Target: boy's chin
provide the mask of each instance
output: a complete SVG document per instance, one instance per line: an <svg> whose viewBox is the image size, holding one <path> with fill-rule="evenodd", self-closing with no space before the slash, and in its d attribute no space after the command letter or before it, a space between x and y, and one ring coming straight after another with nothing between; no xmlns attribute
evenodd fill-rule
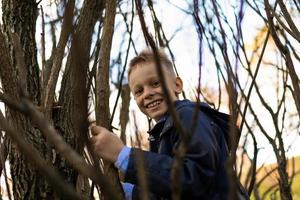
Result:
<svg viewBox="0 0 300 200"><path fill-rule="evenodd" d="M148 116L153 119L157 122L158 121L164 116L165 112L158 112L160 113L156 113L149 116L148 114Z"/></svg>

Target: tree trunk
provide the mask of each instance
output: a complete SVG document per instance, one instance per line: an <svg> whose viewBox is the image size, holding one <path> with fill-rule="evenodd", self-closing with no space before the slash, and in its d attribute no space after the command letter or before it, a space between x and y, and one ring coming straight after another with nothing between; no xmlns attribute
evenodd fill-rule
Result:
<svg viewBox="0 0 300 200"><path fill-rule="evenodd" d="M10 64L3 71L1 77L4 90L9 95L18 99L20 98L20 91L27 93L29 97L36 105L40 105L40 94L39 71L37 60L37 53L35 39L35 29L38 10L36 2L32 0L23 1L7 0L2 0L3 20L3 31L8 41L10 52ZM44 176L38 172L34 166L29 165L23 155L18 151L9 139L8 149L12 180L13 184L13 191L14 199L45 199L49 194L53 195L53 191L45 180ZM40 153L47 160L49 160L50 156L45 140L41 135L39 130L33 127L29 119L21 114L10 109L6 109L6 116L9 122L14 125L19 132L20 136L29 141ZM22 73L21 64L16 62L16 56L22 56L24 60L24 68ZM13 37L12 33L16 35L20 43L20 49L16 48L13 41ZM12 73L8 78L4 79L5 74ZM20 84L22 80L26 86L21 88Z"/></svg>
<svg viewBox="0 0 300 200"><path fill-rule="evenodd" d="M92 36L94 25L101 15L104 7L102 1L84 1L75 31L73 35L71 47L61 87L59 102L59 109L54 109L52 115L54 124L60 134L64 137L66 142L72 146L77 152L82 153L84 142L83 137L86 138L87 128L87 100L88 90L86 82ZM7 44L2 43L0 46L7 47L10 52L5 54L1 52L7 59L1 59L1 81L4 91L7 95L19 100L24 97L20 94L28 94L28 96L36 106L41 106L41 92L39 72L39 67L37 61L37 52L35 38L35 30L38 11L36 0L26 0L22 1L12 0L2 0L3 20L3 30L4 34L0 34L0 41L7 41ZM24 156L15 147L11 141L9 141L8 147L13 185L13 193L14 199L64 199L57 195L44 177L35 167L30 165ZM20 136L31 143L36 148L49 164L53 163L60 173L67 181L75 186L77 183L78 176L77 172L66 163L65 159L58 155L46 142L44 138L27 117L11 109L7 108L6 117L9 121L20 134ZM20 48L16 48L14 39L16 35L20 42ZM21 56L24 61L24 66L17 62L16 58ZM86 183L78 189L86 188L87 181L80 179L79 182ZM23 83L22 87L19 83ZM26 91L20 93L21 90Z"/></svg>
<svg viewBox="0 0 300 200"><path fill-rule="evenodd" d="M54 123L57 129L62 135L67 143L80 154L82 154L84 145L87 139L88 126L87 115L88 115L87 104L88 99L87 76L89 64L90 49L92 40L92 36L95 24L101 15L104 7L102 1L92 1L86 0L83 4L79 18L73 37L69 55L67 59L66 68L63 77L59 99L59 110L53 113L54 115ZM77 181L78 175L76 171L67 167L65 159L57 155L53 164L62 172L62 175L70 182L75 185Z"/></svg>

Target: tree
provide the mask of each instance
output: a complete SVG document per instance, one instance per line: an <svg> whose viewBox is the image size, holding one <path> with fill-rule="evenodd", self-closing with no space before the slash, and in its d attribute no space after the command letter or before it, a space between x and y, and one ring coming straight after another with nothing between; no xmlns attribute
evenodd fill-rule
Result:
<svg viewBox="0 0 300 200"><path fill-rule="evenodd" d="M24 1L20 2L14 1L3 1L3 29L1 33L2 55L1 81L5 97L16 98L15 107L7 107L6 119L2 118L2 123L14 124L14 131L18 131L22 137L40 153L34 156L45 158L44 162L53 165L59 172L61 179L74 186L80 184L84 188L82 196L89 197L89 186L87 182L79 183L78 170L83 166L73 166L81 163L71 162L72 167L66 161L66 149L73 151L79 155L83 155L85 144L88 138L88 112L87 107L89 86L88 77L91 43L95 24L100 18L105 7L103 1L84 1L75 25L73 24L75 3L73 0L61 4L64 10L61 33L58 44L54 44L53 53L48 61L44 60L41 72L37 60L37 49L35 39L35 29L38 10L38 4L34 1ZM42 173L37 170L36 166L30 165L20 150L14 145L12 140L8 140L7 145L13 181L13 194L15 199L55 199L59 197L53 189L53 181L51 187ZM40 127L44 125L53 126L63 139L62 145L70 145L59 150L56 145L50 143L51 139L40 133L46 130ZM70 41L70 47L64 68L64 74L61 82L58 100L55 100L55 89L57 85L58 76L62 66L66 45ZM40 110L45 116L43 124L34 125L35 117L29 112L34 112ZM22 104L26 106L22 113L16 111L16 106ZM79 198L79 194L72 194L75 190L63 195ZM36 107L29 111L32 104ZM59 192L65 191L62 187ZM24 102L29 100L28 105Z"/></svg>

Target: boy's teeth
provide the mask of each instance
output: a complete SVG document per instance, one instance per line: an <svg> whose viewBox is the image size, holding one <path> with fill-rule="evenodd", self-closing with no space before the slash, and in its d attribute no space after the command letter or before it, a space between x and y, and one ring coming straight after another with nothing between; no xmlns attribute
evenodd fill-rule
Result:
<svg viewBox="0 0 300 200"><path fill-rule="evenodd" d="M161 101L156 101L152 103L147 106L149 108L153 107L159 104L160 102Z"/></svg>

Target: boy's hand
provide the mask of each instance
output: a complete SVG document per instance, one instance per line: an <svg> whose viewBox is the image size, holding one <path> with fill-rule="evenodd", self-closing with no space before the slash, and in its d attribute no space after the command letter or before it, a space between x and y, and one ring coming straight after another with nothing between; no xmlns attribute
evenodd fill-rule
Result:
<svg viewBox="0 0 300 200"><path fill-rule="evenodd" d="M90 140L94 148L94 150L98 156L107 161L114 163L117 159L120 152L124 146L123 142L118 138L119 137L105 128L100 126L92 126L91 129L92 137Z"/></svg>

